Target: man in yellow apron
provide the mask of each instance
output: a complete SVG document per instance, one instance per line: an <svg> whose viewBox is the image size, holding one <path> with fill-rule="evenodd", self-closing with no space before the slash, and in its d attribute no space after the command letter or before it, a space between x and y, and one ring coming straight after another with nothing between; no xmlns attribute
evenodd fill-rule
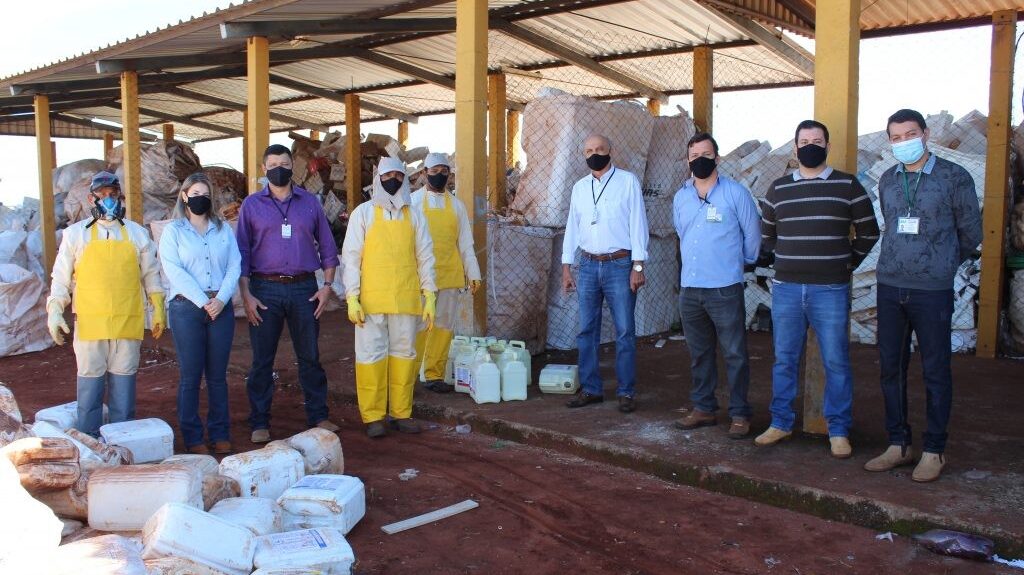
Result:
<svg viewBox="0 0 1024 575"><path fill-rule="evenodd" d="M349 319L355 324L356 385L359 408L368 436L376 438L386 435L385 415L390 415L392 427L403 433L418 433L421 427L411 419L413 395L417 368L414 340L421 320L429 326L433 324L436 302L433 249L425 217L410 207L409 185L405 178L405 165L400 160L386 157L381 159L373 184L372 199L351 211L341 256Z"/></svg>
<svg viewBox="0 0 1024 575"><path fill-rule="evenodd" d="M64 308L72 301L76 319L73 345L77 362L77 430L96 436L103 421L103 402L106 393L111 423L134 419L136 376L145 323L143 288L152 307L152 335L159 339L166 324L163 292L155 247L147 230L139 224L124 219L119 182L114 173L100 172L93 177L90 192L95 204L91 219L77 222L65 229L53 268L50 295L47 301L48 328L55 342L61 346L69 329L63 317Z"/></svg>
<svg viewBox="0 0 1024 575"><path fill-rule="evenodd" d="M464 204L447 191L450 174L450 162L446 154L431 153L423 160L427 178L426 186L414 192L411 200L413 209L425 215L433 244L437 287L437 316L432 330L427 331L425 324L417 336L416 345L418 363L422 363L426 388L439 393L453 391L453 386L444 381L445 367L457 312L459 292L468 286L474 295L481 284L481 274L475 254L472 231Z"/></svg>

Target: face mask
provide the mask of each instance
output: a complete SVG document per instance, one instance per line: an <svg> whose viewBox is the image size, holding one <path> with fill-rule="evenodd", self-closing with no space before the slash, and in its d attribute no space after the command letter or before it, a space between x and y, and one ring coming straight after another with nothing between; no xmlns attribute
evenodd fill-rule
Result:
<svg viewBox="0 0 1024 575"><path fill-rule="evenodd" d="M896 159L903 164L912 164L920 159L923 155L925 150L922 138L921 137L892 144L892 151Z"/></svg>
<svg viewBox="0 0 1024 575"><path fill-rule="evenodd" d="M442 174L440 173L432 175L428 174L427 179L429 184L433 189L438 191L443 190L447 183L449 176L448 174Z"/></svg>
<svg viewBox="0 0 1024 575"><path fill-rule="evenodd" d="M827 148L814 144L807 144L797 149L797 157L801 165L807 168L815 168L824 163L827 157Z"/></svg>
<svg viewBox="0 0 1024 575"><path fill-rule="evenodd" d="M402 186L403 182L396 178L392 179L381 181L382 188L390 195L395 195Z"/></svg>
<svg viewBox="0 0 1024 575"><path fill-rule="evenodd" d="M293 173L291 169L283 166L278 166L267 171L266 175L269 182L273 185L278 187L282 187L288 184L292 177Z"/></svg>
<svg viewBox="0 0 1024 575"><path fill-rule="evenodd" d="M715 160L704 156L701 156L689 162L689 166L692 173L697 179L706 179L713 173L717 166Z"/></svg>
<svg viewBox="0 0 1024 575"><path fill-rule="evenodd" d="M109 196L102 199L95 199L95 206L92 210L92 214L94 218L107 220L120 219L124 213L124 209L121 205L119 200Z"/></svg>
<svg viewBox="0 0 1024 575"><path fill-rule="evenodd" d="M586 158L586 162L589 168L594 171L599 171L604 169L610 162L610 154L596 154L596 153Z"/></svg>
<svg viewBox="0 0 1024 575"><path fill-rule="evenodd" d="M212 206L212 199L208 196L193 196L187 198L186 204L191 212L196 215L201 216L209 212Z"/></svg>

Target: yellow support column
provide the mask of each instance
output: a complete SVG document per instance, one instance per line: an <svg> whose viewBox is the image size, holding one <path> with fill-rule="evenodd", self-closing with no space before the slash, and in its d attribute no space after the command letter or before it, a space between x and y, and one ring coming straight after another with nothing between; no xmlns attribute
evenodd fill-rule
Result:
<svg viewBox="0 0 1024 575"><path fill-rule="evenodd" d="M320 132L317 130L310 130L310 139L313 141L320 141Z"/></svg>
<svg viewBox="0 0 1024 575"><path fill-rule="evenodd" d="M125 199L126 217L139 224L143 224L143 202L141 172L141 155L139 128L138 93L138 77L136 71L123 71L120 79L121 97L121 116L123 147L123 178L121 182L122 193Z"/></svg>
<svg viewBox="0 0 1024 575"><path fill-rule="evenodd" d="M51 273L56 253L56 231L54 210L53 179L54 160L50 137L51 129L50 121L49 100L48 95L35 95L34 100L34 114L37 149L41 220L41 232L43 244L44 266L44 278L48 278Z"/></svg>
<svg viewBox="0 0 1024 575"><path fill-rule="evenodd" d="M175 140L174 129L174 123L164 123L162 126L162 131L163 139L167 142Z"/></svg>
<svg viewBox="0 0 1024 575"><path fill-rule="evenodd" d="M647 107L652 116L660 116L661 108L661 103L658 99L651 98L647 100Z"/></svg>
<svg viewBox="0 0 1024 575"><path fill-rule="evenodd" d="M478 261L482 270L487 270L486 185L487 87L488 27L487 0L456 0L456 153L458 164L456 179L457 194L467 208L477 252ZM475 294L473 311L475 334L487 334L487 310L486 289Z"/></svg>
<svg viewBox="0 0 1024 575"><path fill-rule="evenodd" d="M519 154L520 142L520 112L515 110L508 110L506 118L506 166L512 169L520 160Z"/></svg>
<svg viewBox="0 0 1024 575"><path fill-rule="evenodd" d="M262 175L262 156L269 143L269 47L267 38L255 36L247 39L246 47L247 53L247 82L248 94L246 119L247 173L250 194L261 190L258 180Z"/></svg>
<svg viewBox="0 0 1024 575"><path fill-rule="evenodd" d="M246 181L249 182L249 164L248 160L249 156L248 141L249 143L248 120L248 113L247 109L242 111L243 116L242 127L243 132L242 143L243 162L242 167L243 174L246 176Z"/></svg>
<svg viewBox="0 0 1024 575"><path fill-rule="evenodd" d="M488 143L488 205L496 209L501 209L507 206L506 185L506 119L505 115L507 104L506 79L504 74L491 74L488 78L488 123L489 131L487 139Z"/></svg>
<svg viewBox="0 0 1024 575"><path fill-rule="evenodd" d="M714 90L713 73L713 50L708 46L699 46L694 49L693 56L693 111L694 123L699 131L712 132L713 120L713 94Z"/></svg>
<svg viewBox="0 0 1024 575"><path fill-rule="evenodd" d="M397 140L400 146L404 149L408 149L409 129L409 122L403 120L399 120L397 128Z"/></svg>
<svg viewBox="0 0 1024 575"><path fill-rule="evenodd" d="M110 152L114 146L114 134L108 132L103 134L103 158L105 162Z"/></svg>
<svg viewBox="0 0 1024 575"><path fill-rule="evenodd" d="M1010 120L1017 12L1013 9L993 13L993 25L989 115L988 120L986 169L983 218L983 236L979 301L977 356L995 359L998 349L999 318L1003 305L1005 254L1005 239L1010 195L1009 184Z"/></svg>
<svg viewBox="0 0 1024 575"><path fill-rule="evenodd" d="M346 134L345 157L346 182L347 196L347 209L350 214L359 204L362 198L362 163L360 125L360 97L356 94L345 94L345 101Z"/></svg>

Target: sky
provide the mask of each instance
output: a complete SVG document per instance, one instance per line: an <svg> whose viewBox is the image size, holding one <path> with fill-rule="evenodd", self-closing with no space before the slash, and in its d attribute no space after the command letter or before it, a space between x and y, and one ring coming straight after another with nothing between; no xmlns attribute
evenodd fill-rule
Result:
<svg viewBox="0 0 1024 575"><path fill-rule="evenodd" d="M866 40L861 42L859 134L881 130L889 114L902 107L914 108L927 115L945 110L958 118L975 109L987 114L991 41L991 27L976 28ZM40 66L227 5L224 0L178 0L158 4L133 0L104 0L100 10L94 2L51 0L45 10L21 10L17 26L7 26L0 38L0 76L7 76ZM714 114L715 134L724 153L751 139L768 140L775 148L790 139L796 123L813 115L813 87L716 93ZM0 204L19 205L25 196L38 197L37 162L33 138L0 136ZM425 116L409 130L410 147L425 145L434 150L454 150L454 116ZM217 164L243 168L240 138L197 144L196 151L204 165ZM57 139L57 166L85 158L102 158L102 141ZM361 131L397 135L397 121L363 123ZM666 114L674 113L677 104L689 110L692 102L689 96L677 96L661 109ZM1017 57L1016 86L1024 85L1024 59ZM1013 97L1014 124L1022 119L1020 96ZM271 143L291 144L286 134L271 134ZM802 41L812 52L814 41Z"/></svg>

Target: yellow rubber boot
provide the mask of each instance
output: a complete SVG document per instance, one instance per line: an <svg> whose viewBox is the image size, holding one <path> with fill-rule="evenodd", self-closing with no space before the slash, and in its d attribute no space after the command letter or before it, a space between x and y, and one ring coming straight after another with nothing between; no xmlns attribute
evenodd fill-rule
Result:
<svg viewBox="0 0 1024 575"><path fill-rule="evenodd" d="M411 417L417 365L416 360L389 356L387 360L388 372L389 414L396 419L407 419Z"/></svg>
<svg viewBox="0 0 1024 575"><path fill-rule="evenodd" d="M388 386L388 361L386 358L374 363L356 363L355 367L356 377L356 387L359 410L363 423L369 423L382 420L387 412Z"/></svg>
<svg viewBox="0 0 1024 575"><path fill-rule="evenodd" d="M445 369L449 351L450 344L454 333L450 330L436 327L430 331L426 341L424 360L424 376L427 381L436 380L443 380L445 376Z"/></svg>

